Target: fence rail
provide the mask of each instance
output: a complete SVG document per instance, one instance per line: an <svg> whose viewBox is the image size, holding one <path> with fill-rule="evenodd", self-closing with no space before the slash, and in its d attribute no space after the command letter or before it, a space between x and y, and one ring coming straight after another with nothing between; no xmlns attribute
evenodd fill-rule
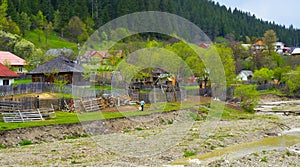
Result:
<svg viewBox="0 0 300 167"><path fill-rule="evenodd" d="M0 86L0 97L4 96L8 96L12 95L30 93L34 93L51 92L58 92L71 93L72 91L72 86L70 85L66 85L63 87L63 91L61 90L52 83L46 83L38 82L36 83L23 84L15 85L10 85Z"/></svg>

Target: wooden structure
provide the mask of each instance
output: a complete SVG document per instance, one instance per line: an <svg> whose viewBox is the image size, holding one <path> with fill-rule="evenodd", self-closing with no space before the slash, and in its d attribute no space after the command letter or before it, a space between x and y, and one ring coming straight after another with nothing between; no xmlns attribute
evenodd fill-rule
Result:
<svg viewBox="0 0 300 167"><path fill-rule="evenodd" d="M97 98L93 98L76 100L74 101L75 111L79 111L92 112L100 111L102 109L108 108L125 105L132 105L136 104L136 101L131 100L131 98L127 96L119 97L104 96Z"/></svg>
<svg viewBox="0 0 300 167"><path fill-rule="evenodd" d="M56 116L54 110L54 109L49 108L47 108L42 109L32 110L22 111L18 110L14 112L4 112L0 114L2 114L2 118L4 122L8 123L9 122L29 122L39 120L44 120L51 117Z"/></svg>
<svg viewBox="0 0 300 167"><path fill-rule="evenodd" d="M26 122L38 120L43 120L50 117L51 116L55 116L55 113L53 108L46 108L28 109L24 109L24 105L22 102L10 101L0 101L0 112L2 116L3 121L6 122Z"/></svg>
<svg viewBox="0 0 300 167"><path fill-rule="evenodd" d="M81 75L84 71L82 67L71 60L61 55L45 63L27 74L32 75L32 82L48 82L52 83L56 80L54 79L67 81L67 84L72 84L72 80L74 80L77 82L83 82L84 80L82 76Z"/></svg>

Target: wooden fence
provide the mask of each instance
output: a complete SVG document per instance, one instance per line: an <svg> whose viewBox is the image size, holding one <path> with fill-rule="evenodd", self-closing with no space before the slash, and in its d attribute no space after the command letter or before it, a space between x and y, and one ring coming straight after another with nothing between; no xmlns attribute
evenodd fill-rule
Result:
<svg viewBox="0 0 300 167"><path fill-rule="evenodd" d="M62 91L58 88L52 83L49 83L37 82L35 83L24 84L14 85L10 85L0 86L0 97L14 95L18 94L33 93L52 92L58 92L71 93L72 91L72 86L70 85L65 85Z"/></svg>

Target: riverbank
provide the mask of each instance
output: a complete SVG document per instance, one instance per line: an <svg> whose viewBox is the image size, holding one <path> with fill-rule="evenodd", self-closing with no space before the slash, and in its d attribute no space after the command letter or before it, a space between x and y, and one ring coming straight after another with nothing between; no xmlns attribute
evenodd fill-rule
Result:
<svg viewBox="0 0 300 167"><path fill-rule="evenodd" d="M204 121L196 121L188 130L185 134L178 134L176 136L166 133L172 124L165 123L160 122L158 126L137 126L133 129L129 129L108 134L98 135L84 138L70 139L50 142L48 141L37 144L3 149L0 150L0 164L3 166L10 166L14 165L19 166L95 166L160 166L169 164L186 156L202 154L234 145L255 141L267 137L269 135L281 133L282 129L273 122L279 122L291 127L300 127L299 117L275 115L269 116L264 115L253 119L223 120L204 124ZM208 164L221 164L221 166L242 166L246 166L261 166L274 165L279 154L283 157L283 153L287 155L286 150L276 151L269 151L259 150L255 153L235 160L228 161L224 158L220 160L211 162ZM160 134L169 141L173 138L180 138L180 141L171 145L166 148L159 148L153 151L153 154L143 154L141 150L151 149L151 146L156 147ZM286 156L281 164L284 166L299 162L297 155L295 156ZM142 145L140 141L147 141L147 143ZM135 151L140 151L140 154L134 154ZM267 163L263 161L265 156L267 159ZM129 154L130 150L133 154Z"/></svg>

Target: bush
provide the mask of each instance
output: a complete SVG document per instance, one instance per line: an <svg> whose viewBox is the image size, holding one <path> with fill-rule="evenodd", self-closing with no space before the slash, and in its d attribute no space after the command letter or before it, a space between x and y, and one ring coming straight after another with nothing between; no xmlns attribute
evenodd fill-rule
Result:
<svg viewBox="0 0 300 167"><path fill-rule="evenodd" d="M196 155L196 152L186 151L184 151L184 157L188 157Z"/></svg>
<svg viewBox="0 0 300 167"><path fill-rule="evenodd" d="M142 128L139 127L135 128L135 130L140 131L144 129Z"/></svg>
<svg viewBox="0 0 300 167"><path fill-rule="evenodd" d="M64 139L76 139L80 137L72 135L70 136L65 136Z"/></svg>
<svg viewBox="0 0 300 167"><path fill-rule="evenodd" d="M234 92L235 96L235 97L239 98L241 107L245 110L249 112L253 112L255 107L257 106L259 99L259 93L256 89L256 85L241 85L241 86L236 88Z"/></svg>
<svg viewBox="0 0 300 167"><path fill-rule="evenodd" d="M28 140L24 140L20 142L19 143L20 146L31 145L32 143L32 141Z"/></svg>

